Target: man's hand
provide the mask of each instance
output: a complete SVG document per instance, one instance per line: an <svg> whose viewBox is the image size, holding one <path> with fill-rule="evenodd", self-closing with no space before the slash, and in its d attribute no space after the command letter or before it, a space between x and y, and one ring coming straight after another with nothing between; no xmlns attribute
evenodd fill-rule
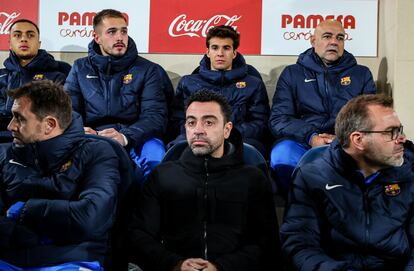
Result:
<svg viewBox="0 0 414 271"><path fill-rule="evenodd" d="M190 258L188 259L187 259L183 262L178 270L183 271L190 271L209 270L214 270L216 271L216 269L207 269L210 263L207 261L203 259L199 258Z"/></svg>
<svg viewBox="0 0 414 271"><path fill-rule="evenodd" d="M201 270L206 271L217 271L217 270L216 266L209 262L207 263L207 267Z"/></svg>
<svg viewBox="0 0 414 271"><path fill-rule="evenodd" d="M310 144L313 147L329 144L335 139L335 135L324 133L320 134L318 134L313 136L311 141Z"/></svg>
<svg viewBox="0 0 414 271"><path fill-rule="evenodd" d="M115 140L120 144L123 146L127 145L126 144L123 134L120 133L113 128L109 128L98 132L98 135L111 138Z"/></svg>
<svg viewBox="0 0 414 271"><path fill-rule="evenodd" d="M84 127L84 130L85 134L91 134L96 135L98 134L97 131L96 131L93 129L89 127Z"/></svg>

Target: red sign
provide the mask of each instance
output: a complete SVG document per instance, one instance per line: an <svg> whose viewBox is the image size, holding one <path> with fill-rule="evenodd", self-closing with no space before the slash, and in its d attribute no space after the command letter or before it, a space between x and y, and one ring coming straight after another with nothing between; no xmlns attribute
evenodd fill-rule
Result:
<svg viewBox="0 0 414 271"><path fill-rule="evenodd" d="M228 25L233 27L240 33L241 39L239 51L246 54L260 54L261 46L261 25L262 1L240 0L229 1L215 0L206 1L204 0L182 1L178 0L151 0L150 17L149 53L206 53L205 39L207 32L211 27L221 25Z"/></svg>
<svg viewBox="0 0 414 271"><path fill-rule="evenodd" d="M25 0L14 0L12 1L2 1L0 9L0 50L9 50L9 30L12 23L17 20L22 19L28 19L38 24L38 0L33 0L29 1Z"/></svg>

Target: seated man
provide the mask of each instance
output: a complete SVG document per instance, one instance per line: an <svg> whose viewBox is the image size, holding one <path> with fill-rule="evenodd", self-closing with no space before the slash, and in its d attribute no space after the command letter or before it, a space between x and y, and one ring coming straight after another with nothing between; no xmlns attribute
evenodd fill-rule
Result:
<svg viewBox="0 0 414 271"><path fill-rule="evenodd" d="M320 157L296 169L284 222L281 227L281 237L284 251L297 270L414 270L414 215L413 211L414 201L414 178L413 165L414 149L411 145L404 149L405 138L399 118L393 108L392 98L379 95L362 95L351 100L340 111L336 119L335 133L337 137Z"/></svg>
<svg viewBox="0 0 414 271"><path fill-rule="evenodd" d="M17 88L28 82L47 79L64 84L66 76L65 69L70 69L70 65L64 62L54 60L53 56L47 53L45 50L39 49L41 45L38 26L32 21L25 19L21 19L14 22L10 27L10 55L4 62L4 68L0 70L0 141L7 141L11 142L12 138L10 134L7 130L7 126L11 118L11 109L13 102L11 98L7 96L7 90Z"/></svg>
<svg viewBox="0 0 414 271"><path fill-rule="evenodd" d="M29 83L7 93L15 100L12 109L13 117L8 127L12 133L14 140L12 145L0 146L0 203L1 213L7 217L0 217L0 270L16 270L14 266L25 268L44 267L35 270L102 270L108 248L109 231L113 225L117 199L117 187L120 181L118 166L118 159L112 148L108 143L85 138L80 116L72 113L70 97L65 93L61 85L47 80ZM61 265L52 269L46 267Z"/></svg>
<svg viewBox="0 0 414 271"><path fill-rule="evenodd" d="M164 144L155 137L161 138L167 124L167 104L164 92L168 93L170 82L164 70L158 65L139 56L135 43L128 35L127 22L123 14L115 10L107 9L101 11L96 14L93 21L94 39L89 45L89 51L87 57L76 60L64 86L72 99L74 110L82 115L85 125L85 132L112 138L131 151L131 156L147 175L151 168L160 162L165 152Z"/></svg>
<svg viewBox="0 0 414 271"><path fill-rule="evenodd" d="M231 108L224 97L216 92L204 90L193 94L187 101L185 130L189 146L184 151L179 160L160 164L151 174L143 189L129 235L131 256L131 260L145 271L160 270L181 271L192 270L219 271L276 270L282 265L279 255L278 226L273 201L270 181L261 170L243 163L243 144L239 133L230 121Z"/></svg>
<svg viewBox="0 0 414 271"><path fill-rule="evenodd" d="M279 187L286 192L290 183L292 171L303 154L312 147L330 143L335 136L334 131L335 117L343 105L349 100L357 95L375 93L375 87L371 73L367 67L358 65L353 55L344 50L345 31L340 22L333 20L327 20L320 23L316 28L310 40L312 47L300 55L296 64L286 67L279 78L274 96L269 124L271 131L278 141L271 151L271 168L274 170Z"/></svg>
<svg viewBox="0 0 414 271"><path fill-rule="evenodd" d="M185 76L180 81L177 87L176 94L173 104L173 108L172 125L175 125L176 131L181 129L182 136L178 139L184 139L184 132L183 125L185 121L184 105L189 96L193 93L202 89L209 89L220 93L225 96L232 107L231 120L242 135L243 141L252 145L258 149L264 156L266 152L263 143L269 115L269 102L265 86L256 70L253 69L253 75L248 73L249 69L242 55L237 52L240 41L240 35L232 27L222 25L210 29L207 34L206 40L207 52L200 63L200 68L197 73Z"/></svg>

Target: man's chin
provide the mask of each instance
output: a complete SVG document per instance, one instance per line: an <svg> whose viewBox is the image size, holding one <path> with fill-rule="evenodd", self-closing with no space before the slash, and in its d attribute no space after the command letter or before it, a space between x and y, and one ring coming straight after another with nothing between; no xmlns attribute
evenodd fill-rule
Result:
<svg viewBox="0 0 414 271"><path fill-rule="evenodd" d="M16 146L23 146L26 144L20 140L21 139L15 138L14 137L13 142Z"/></svg>
<svg viewBox="0 0 414 271"><path fill-rule="evenodd" d="M209 155L211 152L209 148L208 147L204 147L192 146L191 148L194 155L197 156L202 156Z"/></svg>

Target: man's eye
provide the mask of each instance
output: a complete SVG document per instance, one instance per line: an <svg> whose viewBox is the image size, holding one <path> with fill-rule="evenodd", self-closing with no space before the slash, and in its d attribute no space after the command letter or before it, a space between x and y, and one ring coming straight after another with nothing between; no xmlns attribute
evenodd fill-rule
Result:
<svg viewBox="0 0 414 271"><path fill-rule="evenodd" d="M211 121L207 121L205 122L206 126L212 126L214 123Z"/></svg>

